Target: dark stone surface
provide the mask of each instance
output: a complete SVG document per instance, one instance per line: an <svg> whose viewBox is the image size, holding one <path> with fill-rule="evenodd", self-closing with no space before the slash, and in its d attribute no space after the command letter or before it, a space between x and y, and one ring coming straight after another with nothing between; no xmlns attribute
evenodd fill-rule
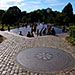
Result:
<svg viewBox="0 0 75 75"><path fill-rule="evenodd" d="M20 64L26 69L37 72L51 72L58 71L66 69L69 69L73 67L74 65L74 61L75 61L70 54L67 53L61 50L59 50L52 48L32 48L28 49L18 53L18 55L16 57L16 61Z"/></svg>

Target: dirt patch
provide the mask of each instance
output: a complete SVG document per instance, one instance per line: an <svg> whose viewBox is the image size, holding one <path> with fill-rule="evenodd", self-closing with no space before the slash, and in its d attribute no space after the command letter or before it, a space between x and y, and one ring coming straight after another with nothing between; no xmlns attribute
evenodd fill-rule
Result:
<svg viewBox="0 0 75 75"><path fill-rule="evenodd" d="M7 39L1 35L0 36L0 43L1 43L5 40Z"/></svg>
<svg viewBox="0 0 75 75"><path fill-rule="evenodd" d="M66 41L66 38L61 38L61 40Z"/></svg>

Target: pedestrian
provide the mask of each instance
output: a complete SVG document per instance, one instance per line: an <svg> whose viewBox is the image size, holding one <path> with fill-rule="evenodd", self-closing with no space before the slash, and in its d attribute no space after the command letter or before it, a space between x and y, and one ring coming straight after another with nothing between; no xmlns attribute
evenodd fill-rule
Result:
<svg viewBox="0 0 75 75"><path fill-rule="evenodd" d="M19 35L23 36L22 32L21 30Z"/></svg>
<svg viewBox="0 0 75 75"><path fill-rule="evenodd" d="M10 26L8 24L8 30L10 33Z"/></svg>
<svg viewBox="0 0 75 75"><path fill-rule="evenodd" d="M53 35L55 35L55 31L54 28L52 28L51 33Z"/></svg>

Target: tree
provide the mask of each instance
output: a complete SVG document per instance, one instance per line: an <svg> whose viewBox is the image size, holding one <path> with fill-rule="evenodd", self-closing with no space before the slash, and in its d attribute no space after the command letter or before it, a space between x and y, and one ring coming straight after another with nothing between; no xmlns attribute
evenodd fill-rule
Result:
<svg viewBox="0 0 75 75"><path fill-rule="evenodd" d="M16 19L16 15L11 13L7 13L7 11L2 17L2 24L14 24L17 20Z"/></svg>
<svg viewBox="0 0 75 75"><path fill-rule="evenodd" d="M24 23L27 22L27 17L25 16L23 16L20 22Z"/></svg>
<svg viewBox="0 0 75 75"><path fill-rule="evenodd" d="M73 23L73 9L71 3L68 3L64 8L62 11L63 12L61 13L66 15L64 19L65 22L68 23L69 26L69 23Z"/></svg>
<svg viewBox="0 0 75 75"><path fill-rule="evenodd" d="M43 14L42 14L41 10L36 10L38 11L34 11L29 13L27 18L31 18L31 22L30 20L31 23L36 22L39 20L42 21Z"/></svg>
<svg viewBox="0 0 75 75"><path fill-rule="evenodd" d="M0 24L2 20L2 15L6 12L4 10L0 10Z"/></svg>
<svg viewBox="0 0 75 75"><path fill-rule="evenodd" d="M6 12L4 10L0 10L0 17Z"/></svg>
<svg viewBox="0 0 75 75"><path fill-rule="evenodd" d="M70 37L71 37L75 38L75 26L72 26L69 31Z"/></svg>
<svg viewBox="0 0 75 75"><path fill-rule="evenodd" d="M73 9L71 3L68 3L64 8L62 11L62 13L65 13L67 15L73 15Z"/></svg>
<svg viewBox="0 0 75 75"><path fill-rule="evenodd" d="M41 9L36 10L32 12L28 13L25 11L21 12L21 11L17 6L9 7L9 8L6 12L2 10L0 12L0 21L4 24L16 24L22 22L22 23L29 22L34 23L32 22L37 22L39 19L41 23L43 21L47 23L53 23L51 24L55 23L63 25L67 24L65 25L69 25L69 23L75 23L75 19L74 21L75 17L75 15L73 13L73 9L71 3L68 3L63 9L61 13L57 11L51 11L53 10L49 8L40 10Z"/></svg>
<svg viewBox="0 0 75 75"><path fill-rule="evenodd" d="M13 24L18 23L16 22L20 19L21 15L21 10L16 6L12 6L14 7L10 7L7 11L2 17L2 23L5 24Z"/></svg>
<svg viewBox="0 0 75 75"><path fill-rule="evenodd" d="M27 13L28 12L24 11L22 13L21 11L21 16L19 20L19 22L23 23L27 22Z"/></svg>

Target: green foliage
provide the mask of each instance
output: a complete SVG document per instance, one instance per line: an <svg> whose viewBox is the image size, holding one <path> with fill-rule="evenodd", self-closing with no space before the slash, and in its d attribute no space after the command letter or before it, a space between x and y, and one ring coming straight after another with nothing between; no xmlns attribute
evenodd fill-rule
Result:
<svg viewBox="0 0 75 75"><path fill-rule="evenodd" d="M73 15L73 9L71 3L68 3L64 8L62 11L62 13L64 13L68 15Z"/></svg>
<svg viewBox="0 0 75 75"><path fill-rule="evenodd" d="M27 22L27 17L25 16L23 16L20 22L24 23Z"/></svg>
<svg viewBox="0 0 75 75"><path fill-rule="evenodd" d="M70 30L69 31L70 37L71 37L75 38L75 26L72 26Z"/></svg>
<svg viewBox="0 0 75 75"><path fill-rule="evenodd" d="M7 11L2 17L2 24L14 24L17 20L16 19L16 15L11 13L7 13Z"/></svg>
<svg viewBox="0 0 75 75"><path fill-rule="evenodd" d="M0 17L6 12L4 10L0 10Z"/></svg>
<svg viewBox="0 0 75 75"><path fill-rule="evenodd" d="M75 38L72 37L68 37L67 40L74 45L75 45Z"/></svg>
<svg viewBox="0 0 75 75"><path fill-rule="evenodd" d="M73 11L72 4L70 3L68 3L64 8L62 11L62 15L63 14L67 15L64 17L64 21L69 24L70 23L74 22L73 21Z"/></svg>
<svg viewBox="0 0 75 75"><path fill-rule="evenodd" d="M69 35L71 36L67 37L68 38L66 39L74 45L75 45L75 26L72 26L69 31Z"/></svg>
<svg viewBox="0 0 75 75"><path fill-rule="evenodd" d="M38 22L36 21L40 20L40 22L44 22L43 21L47 23L55 24L59 25L57 24L62 25L68 25L69 27L69 23L75 23L75 15L73 13L73 9L71 3L68 3L64 8L61 13L57 11L51 11L53 10L49 8L40 10L39 8L38 10L28 13L25 11L21 12L21 11L17 6L9 7L7 11L5 12L4 10L0 10L0 23L5 24L10 24L8 25L16 24L17 25L19 23L24 23L28 22L26 23L31 22L29 23Z"/></svg>
<svg viewBox="0 0 75 75"><path fill-rule="evenodd" d="M6 12L4 10L0 10L0 24L2 20L2 15Z"/></svg>
<svg viewBox="0 0 75 75"><path fill-rule="evenodd" d="M2 24L12 24L16 23L19 19L21 15L21 10L16 6L12 6L14 7L10 7L4 15L3 13L2 20Z"/></svg>

